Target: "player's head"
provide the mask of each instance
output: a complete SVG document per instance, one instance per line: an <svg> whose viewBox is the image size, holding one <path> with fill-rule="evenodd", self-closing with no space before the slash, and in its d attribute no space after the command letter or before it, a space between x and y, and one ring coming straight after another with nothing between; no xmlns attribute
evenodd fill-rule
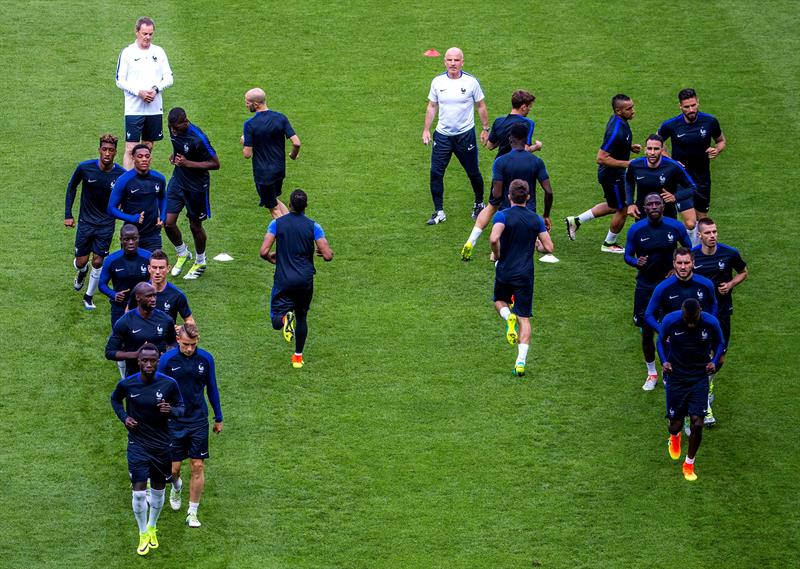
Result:
<svg viewBox="0 0 800 569"><path fill-rule="evenodd" d="M139 233L138 228L134 225L129 223L125 223L120 230L120 241L121 247L125 253L133 253L138 249L139 237Z"/></svg>
<svg viewBox="0 0 800 569"><path fill-rule="evenodd" d="M512 147L517 148L521 146L524 147L525 143L526 143L529 131L529 127L525 124L519 122L512 125L509 136L509 140Z"/></svg>
<svg viewBox="0 0 800 569"><path fill-rule="evenodd" d="M109 167L113 164L117 150L118 138L111 133L102 134L99 140L99 153L100 161L105 168Z"/></svg>
<svg viewBox="0 0 800 569"><path fill-rule="evenodd" d="M716 225L713 219L709 218L703 218L697 221L698 234L703 246L713 249L717 244L718 240L718 233Z"/></svg>
<svg viewBox="0 0 800 569"><path fill-rule="evenodd" d="M693 273L693 268L694 254L689 248L683 247L678 247L673 254L673 268L678 279L684 281L690 279Z"/></svg>
<svg viewBox="0 0 800 569"><path fill-rule="evenodd" d="M255 112L266 105L266 95L264 90L260 88L252 88L245 93L245 103L249 112Z"/></svg>
<svg viewBox="0 0 800 569"><path fill-rule="evenodd" d="M147 49L150 47L154 33L155 27L154 21L148 17L140 17L137 21L135 26L136 36L136 42L141 49Z"/></svg>
<svg viewBox="0 0 800 569"><path fill-rule="evenodd" d="M513 204L520 205L524 205L528 201L530 193L530 189L528 184L525 180L517 179L511 182L509 186L509 199Z"/></svg>
<svg viewBox="0 0 800 569"><path fill-rule="evenodd" d="M132 291L138 307L143 311L148 312L154 309L156 304L156 291L154 286L146 282L141 282L136 285Z"/></svg>
<svg viewBox="0 0 800 569"><path fill-rule="evenodd" d="M155 374L158 364L160 356L158 348L153 344L148 341L137 350L137 360L141 373L149 378Z"/></svg>
<svg viewBox="0 0 800 569"><path fill-rule="evenodd" d="M464 61L464 55L462 50L457 47L451 47L446 52L444 58L444 64L449 75L453 77L460 75Z"/></svg>
<svg viewBox="0 0 800 569"><path fill-rule="evenodd" d="M658 221L663 217L664 203L663 198L657 193L651 193L644 197L643 208L647 218L652 221Z"/></svg>
<svg viewBox="0 0 800 569"><path fill-rule="evenodd" d="M696 91L691 88L682 89L678 94L679 106L682 113L689 122L694 121L697 117L699 106Z"/></svg>
<svg viewBox="0 0 800 569"><path fill-rule="evenodd" d="M535 100L535 96L530 92L523 90L517 90L512 95L511 101L512 109L520 110L523 116L527 116L528 113Z"/></svg>
<svg viewBox="0 0 800 569"><path fill-rule="evenodd" d="M682 318L687 325L691 328L695 327L700 321L701 306L698 300L694 298L687 298L681 305Z"/></svg>
<svg viewBox="0 0 800 569"><path fill-rule="evenodd" d="M139 172L146 173L149 169L151 158L151 145L144 143L137 143L131 150L131 155L133 159L135 169Z"/></svg>
<svg viewBox="0 0 800 569"><path fill-rule="evenodd" d="M195 353L199 339L199 331L196 325L192 323L184 323L179 329L177 337L177 341L180 351L183 355L190 356Z"/></svg>
<svg viewBox="0 0 800 569"><path fill-rule="evenodd" d="M168 125L171 133L181 135L187 131L189 127L189 122L185 110L180 107L174 107L169 111L168 118Z"/></svg>
<svg viewBox="0 0 800 569"><path fill-rule="evenodd" d="M646 158L649 163L654 165L658 163L661 158L663 150L663 138L657 134L652 134L647 137L645 149Z"/></svg>
<svg viewBox="0 0 800 569"><path fill-rule="evenodd" d="M635 114L634 104L631 98L624 94L619 93L613 96L611 100L612 109L615 114L627 121L632 119Z"/></svg>
<svg viewBox="0 0 800 569"><path fill-rule="evenodd" d="M290 195L290 206L293 212L301 213L304 212L307 207L308 203L308 197L305 191L300 188L296 188Z"/></svg>
<svg viewBox="0 0 800 569"><path fill-rule="evenodd" d="M167 254L162 249L155 249L152 253L148 263L148 274L149 272L153 284L159 286L166 282L168 273L171 267L170 267Z"/></svg>

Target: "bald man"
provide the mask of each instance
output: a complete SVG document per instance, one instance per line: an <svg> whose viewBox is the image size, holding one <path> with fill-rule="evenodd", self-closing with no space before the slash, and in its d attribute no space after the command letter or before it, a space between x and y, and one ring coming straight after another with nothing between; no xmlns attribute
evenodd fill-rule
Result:
<svg viewBox="0 0 800 569"><path fill-rule="evenodd" d="M464 59L463 53L457 46L447 50L444 61L446 71L433 79L429 93L422 139L426 146L433 140L430 175L430 189L434 205L434 212L426 224L435 225L446 220L443 204L444 187L443 182L445 171L454 153L468 175L475 197L471 216L475 220L484 207L484 183L479 167L477 142L475 135L474 111L477 107L483 129L480 136L481 143L486 145L490 129L487 109L480 84L476 78L462 70ZM438 121L433 137L430 132L433 119L438 114Z"/></svg>
<svg viewBox="0 0 800 569"><path fill-rule="evenodd" d="M253 174L260 201L259 206L267 208L274 219L289 212L285 204L278 200L281 193L283 181L285 177L285 139L289 139L292 144L292 149L289 156L293 161L297 159L301 144L300 140L285 115L269 109L266 102L266 95L263 89L253 88L245 93L245 102L247 110L256 114L244 123L244 132L241 138L244 158L253 160Z"/></svg>

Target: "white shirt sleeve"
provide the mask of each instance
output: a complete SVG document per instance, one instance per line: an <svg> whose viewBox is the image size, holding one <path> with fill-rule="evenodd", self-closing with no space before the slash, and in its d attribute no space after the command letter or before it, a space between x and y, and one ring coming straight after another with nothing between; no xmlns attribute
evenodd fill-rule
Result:
<svg viewBox="0 0 800 569"><path fill-rule="evenodd" d="M475 78L475 83L476 87L473 93L473 99L475 103L482 101L485 97L483 92L479 81Z"/></svg>
<svg viewBox="0 0 800 569"><path fill-rule="evenodd" d="M121 52L118 61L116 77L116 85L121 89L127 93L134 96L138 96L138 87L132 82L128 80L129 59L128 48L124 48Z"/></svg>
<svg viewBox="0 0 800 569"><path fill-rule="evenodd" d="M432 80L431 85L428 96L428 100L435 103L438 103L438 98L435 87L435 80L436 79Z"/></svg>
<svg viewBox="0 0 800 569"><path fill-rule="evenodd" d="M161 59L160 63L161 69L161 80L156 85L160 91L172 86L174 81L173 73L169 64L167 56L163 49L159 48L161 53Z"/></svg>

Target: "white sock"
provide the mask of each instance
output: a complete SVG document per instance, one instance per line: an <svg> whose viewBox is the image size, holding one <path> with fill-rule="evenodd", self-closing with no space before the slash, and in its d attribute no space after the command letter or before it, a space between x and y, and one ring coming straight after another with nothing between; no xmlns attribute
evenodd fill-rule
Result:
<svg viewBox="0 0 800 569"><path fill-rule="evenodd" d="M476 226L474 226L469 237L468 241L473 245L475 245L475 244L482 233L483 229L479 228L476 224Z"/></svg>
<svg viewBox="0 0 800 569"><path fill-rule="evenodd" d="M150 527L156 527L158 518L163 507L165 491L164 489L158 490L151 488L149 517L147 524Z"/></svg>
<svg viewBox="0 0 800 569"><path fill-rule="evenodd" d="M529 344L524 344L520 343L518 346L518 351L517 364L525 364L529 348Z"/></svg>
<svg viewBox="0 0 800 569"><path fill-rule="evenodd" d="M591 209L580 214L577 218L581 223L584 223L590 220L595 218L594 214L592 213Z"/></svg>
<svg viewBox="0 0 800 569"><path fill-rule="evenodd" d="M91 297L97 292L99 284L99 279L101 271L101 268L92 268L89 277L89 281L86 294Z"/></svg>
<svg viewBox="0 0 800 569"><path fill-rule="evenodd" d="M132 508L140 533L147 531L147 518L148 512L146 495L146 491L142 490L140 491L132 491Z"/></svg>
<svg viewBox="0 0 800 569"><path fill-rule="evenodd" d="M647 369L648 373L648 375L657 375L655 360L651 362L646 362Z"/></svg>
<svg viewBox="0 0 800 569"><path fill-rule="evenodd" d="M607 234L605 242L609 244L613 244L617 242L618 233L614 233L610 229Z"/></svg>
<svg viewBox="0 0 800 569"><path fill-rule="evenodd" d="M124 361L118 361L117 364L122 380L126 377L126 362Z"/></svg>
<svg viewBox="0 0 800 569"><path fill-rule="evenodd" d="M511 311L509 307L505 306L506 307L501 308L499 312L500 316L505 320L508 320L508 318L511 313Z"/></svg>
<svg viewBox="0 0 800 569"><path fill-rule="evenodd" d="M691 465L693 465L695 460L694 458L689 458L688 455L685 459L685 463Z"/></svg>
<svg viewBox="0 0 800 569"><path fill-rule="evenodd" d="M180 245L175 247L177 255L182 257L188 255L189 251L187 246L183 241Z"/></svg>
<svg viewBox="0 0 800 569"><path fill-rule="evenodd" d="M693 247L697 245L698 241L697 232L697 226L694 227L694 228L688 231L689 236Z"/></svg>
<svg viewBox="0 0 800 569"><path fill-rule="evenodd" d="M206 263L206 257L205 252L201 253L199 251L196 255L196 263L198 264L202 264Z"/></svg>
<svg viewBox="0 0 800 569"><path fill-rule="evenodd" d="M199 507L199 503L190 501L189 504L188 510L187 514L196 514Z"/></svg>
<svg viewBox="0 0 800 569"><path fill-rule="evenodd" d="M182 489L182 480L179 476L177 479L173 480L172 484L175 491L180 493Z"/></svg>

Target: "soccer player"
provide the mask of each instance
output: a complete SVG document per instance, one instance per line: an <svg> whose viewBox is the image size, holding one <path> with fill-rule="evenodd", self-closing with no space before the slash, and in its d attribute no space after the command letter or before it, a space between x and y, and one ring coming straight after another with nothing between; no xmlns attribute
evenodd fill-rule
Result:
<svg viewBox="0 0 800 569"><path fill-rule="evenodd" d="M210 170L219 170L220 163L216 153L203 131L189 121L183 108L175 107L169 111L168 122L173 150L170 161L175 167L167 188L167 211L165 225L165 232L175 248L178 256L172 272L173 277L179 275L184 265L192 256L185 243L177 223L178 216L185 207L194 241L197 256L193 265L183 279L198 279L206 271L207 265L205 254L207 237L202 221L211 217L209 193L210 193Z"/></svg>
<svg viewBox="0 0 800 569"><path fill-rule="evenodd" d="M732 290L748 278L748 268L737 249L718 242L718 231L715 223L710 217L703 217L698 222L698 233L701 244L693 249L694 257L694 271L698 274L707 277L714 283L718 305L718 318L723 334L726 346L717 366L718 372L724 364L731 335L731 319L733 311ZM714 398L714 375L710 376L708 412L705 418L705 426L711 426L715 424L716 420L711 408Z"/></svg>
<svg viewBox="0 0 800 569"><path fill-rule="evenodd" d="M137 309L126 312L114 325L112 332L108 339L105 349L105 359L126 363L123 376L138 372L136 351L146 342L157 346L159 352L164 353L176 344L175 322L169 315L155 308L156 300L155 288L150 283L142 282L135 286L133 290L137 303Z"/></svg>
<svg viewBox="0 0 800 569"><path fill-rule="evenodd" d="M125 312L130 292L137 283L148 281L147 267L151 254L147 251L138 247L139 239L139 234L135 225L126 223L121 227L120 238L121 249L105 258L99 279L99 290L108 297L110 302L111 324L112 328L116 322ZM110 281L112 287L107 286Z"/></svg>
<svg viewBox="0 0 800 569"><path fill-rule="evenodd" d="M195 323L186 295L177 287L166 281L170 268L168 257L162 250L156 250L151 255L148 262L147 269L150 276L149 282L156 290L156 308L166 313L176 322L179 314L184 323ZM135 297L131 295L128 304L128 310L136 309L138 305Z"/></svg>
<svg viewBox="0 0 800 569"><path fill-rule="evenodd" d="M253 117L245 121L241 140L244 158L252 159L253 175L259 197L259 206L268 208L274 220L288 212L286 205L279 200L285 175L285 140L289 139L293 147L288 157L292 160L297 160L302 143L286 116L267 107L265 91L259 88L253 88L245 93L245 103L249 112L256 113Z"/></svg>
<svg viewBox="0 0 800 569"><path fill-rule="evenodd" d="M728 145L717 118L699 111L699 103L695 89L688 88L680 91L678 97L681 114L664 122L657 133L665 140L670 139L673 159L682 163L697 185L697 189L694 198L694 206L698 218L707 217L710 208L711 190L710 161L716 158ZM714 144L710 144L713 138Z"/></svg>
<svg viewBox="0 0 800 569"><path fill-rule="evenodd" d="M637 269L637 275L634 299L633 324L641 330L642 349L648 373L646 380L642 387L646 391L651 391L655 388L658 378L655 361L654 330L646 323L645 312L654 290L666 277L673 268L673 253L678 245L690 247L690 240L685 228L679 221L663 216L664 206L663 198L657 193L651 193L645 197L643 206L645 218L630 227L627 234L624 258L627 264Z"/></svg>
<svg viewBox="0 0 800 569"><path fill-rule="evenodd" d="M152 150L154 142L163 139L163 105L161 91L173 85L173 75L166 54L163 49L151 43L155 27L153 20L143 16L136 21L136 41L123 49L119 56L116 75L116 85L124 92L125 113L126 149L124 159L125 170L130 170L133 166L132 149L140 142L147 144Z"/></svg>
<svg viewBox="0 0 800 569"><path fill-rule="evenodd" d="M181 507L181 493L183 485L181 478L181 464L189 457L191 473L189 492L189 503L186 522L189 527L201 527L197 512L204 487L204 461L209 458L208 430L208 409L204 395L204 390L214 410L214 433L220 433L223 428L223 419L216 379L214 359L207 351L198 348L199 332L194 324L184 324L180 329L177 339L178 347L164 354L159 363L158 371L175 379L179 385L186 411L182 417L173 419L170 423L171 442L172 480L169 499L171 508L178 512Z"/></svg>
<svg viewBox="0 0 800 569"><path fill-rule="evenodd" d="M157 371L159 352L154 344L146 343L137 350L136 355L140 371L119 381L110 398L113 410L128 431L127 460L132 486L132 508L139 530L139 541L136 553L142 556L159 547L157 536L157 521L163 507L166 482L171 478L169 418L177 418L183 416L184 406L180 390L175 380ZM149 501L146 490L148 478L151 486Z"/></svg>
<svg viewBox="0 0 800 569"><path fill-rule="evenodd" d="M525 206L531 193L528 184L525 180L513 180L509 187L510 207L495 214L494 223L490 237L491 248L497 261L494 289L495 308L506 323L506 337L509 343L518 345L518 353L512 374L518 376L524 375L531 334L531 322L533 299L534 277L533 254L538 239L545 253L553 253L553 244L542 218ZM509 306L513 301L513 311ZM516 326L519 321L519 334Z"/></svg>
<svg viewBox="0 0 800 569"><path fill-rule="evenodd" d="M108 202L107 211L111 216L136 225L139 232L139 240L141 248L151 251L162 248L161 231L166 214L167 203L165 178L161 173L150 169L151 151L147 145L139 144L133 147L134 168L121 175L115 184Z"/></svg>
<svg viewBox="0 0 800 569"><path fill-rule="evenodd" d="M666 390L666 417L669 421L669 455L674 460L679 460L681 453L681 433L685 416L690 416L691 428L688 448L682 470L686 480L693 481L698 478L694 470L694 463L701 441L709 389L709 375L714 373L725 346L718 320L712 314L702 311L698 299L690 298L683 302L681 310L672 312L665 316L658 336L658 350L664 374Z"/></svg>
<svg viewBox="0 0 800 569"><path fill-rule="evenodd" d="M438 121L433 137L433 147L431 157L430 188L435 210L427 224L434 225L446 220L443 204L445 171L454 153L468 175L474 195L472 218L476 220L484 205L484 182L480 170L477 143L475 135L474 110L477 109L483 128L480 137L481 143L486 145L490 128L484 93L478 80L471 75L462 71L464 60L463 52L457 46L446 50L444 58L446 71L433 79L429 92L422 136L422 141L426 146L431 143L430 129L434 118L438 114Z"/></svg>
<svg viewBox="0 0 800 569"><path fill-rule="evenodd" d="M598 180L603 189L605 200L577 216L570 216L565 219L569 239L574 240L581 225L594 218L613 214L609 230L601 248L602 252L623 254L625 250L617 244L618 235L624 227L627 216L624 187L624 173L630 162L630 152L639 153L641 149L641 144L632 144L632 133L628 123L635 115L634 103L628 95L618 94L611 99L612 108L614 113L607 123L602 145L597 154L596 161L598 165Z"/></svg>
<svg viewBox="0 0 800 569"><path fill-rule="evenodd" d="M269 225L260 250L260 256L267 261L276 265L270 303L270 317L274 330L282 330L284 338L289 343L295 338L295 351L291 361L293 368L302 368L304 364L303 351L308 332L307 315L313 295L313 277L315 273L313 258L315 251L327 262L333 260L333 253L320 225L305 215L308 199L306 192L299 188L290 193L290 212L272 221ZM273 253L272 248L277 241L277 249Z"/></svg>
<svg viewBox="0 0 800 569"><path fill-rule="evenodd" d="M486 145L489 150L497 148L497 158L511 151L511 144L509 137L512 126L519 123L524 125L529 129L525 141L525 151L536 152L542 148L541 141L533 139L535 125L534 120L527 118L536 97L530 92L523 90L517 90L511 95L512 110L508 115L496 118L492 125Z"/></svg>
<svg viewBox="0 0 800 569"><path fill-rule="evenodd" d="M519 179L524 180L530 189L530 193L526 207L536 213L535 185L538 180L544 192L544 222L548 232L551 227L550 213L553 201L553 193L548 172L543 161L526 150L526 141L529 130L524 123L516 123L511 127L509 136L511 151L496 158L493 165L492 188L488 206L481 211L467 241L461 249L461 258L465 261L470 260L476 242L496 211L510 207L508 194L512 181Z"/></svg>
<svg viewBox="0 0 800 569"><path fill-rule="evenodd" d="M82 184L79 219L75 240L75 251L74 266L77 271L73 286L76 291L80 291L89 271L89 254L92 253L92 268L86 293L82 297L85 310L92 310L96 308L92 298L97 290L103 261L108 255L114 231L115 219L109 216L106 211L108 200L115 182L125 171L122 167L114 163L118 140L113 134L103 134L99 140L99 159L91 159L78 164L67 186L64 223L66 227L74 228L76 224L72 212L78 185Z"/></svg>

